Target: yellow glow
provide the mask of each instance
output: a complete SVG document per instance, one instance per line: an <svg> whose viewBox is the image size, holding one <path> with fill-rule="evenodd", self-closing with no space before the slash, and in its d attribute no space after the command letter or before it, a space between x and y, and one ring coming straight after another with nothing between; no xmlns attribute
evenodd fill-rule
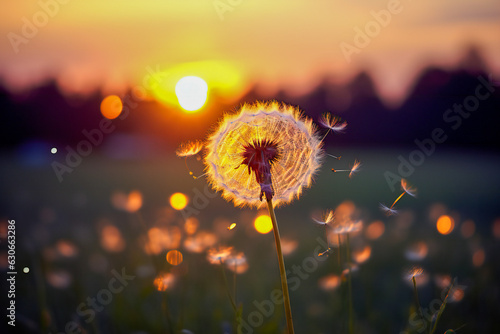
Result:
<svg viewBox="0 0 500 334"><path fill-rule="evenodd" d="M235 228L236 227L236 223L232 223L228 228L228 230L231 230Z"/></svg>
<svg viewBox="0 0 500 334"><path fill-rule="evenodd" d="M188 200L187 196L182 193L174 193L170 198L170 203L172 207L176 210L181 210L185 208L188 202Z"/></svg>
<svg viewBox="0 0 500 334"><path fill-rule="evenodd" d="M123 105L121 100L118 96L114 95L110 95L108 96L102 100L100 107L101 112L103 116L109 119L114 119L118 117L121 113L123 108Z"/></svg>
<svg viewBox="0 0 500 334"><path fill-rule="evenodd" d="M187 76L180 79L177 83L175 87L175 92L180 106L188 113L195 112L202 108L205 103L207 99L208 93L208 86L206 82L202 79L198 77L194 76Z"/></svg>
<svg viewBox="0 0 500 334"><path fill-rule="evenodd" d="M254 226L257 232L258 232L262 234L266 234L270 232L273 228L271 218L267 215L264 214L257 217L254 222Z"/></svg>
<svg viewBox="0 0 500 334"><path fill-rule="evenodd" d="M183 261L183 256L181 252L177 250L170 250L166 255L166 259L168 263L174 266L176 266L182 263Z"/></svg>
<svg viewBox="0 0 500 334"><path fill-rule="evenodd" d="M454 221L452 217L445 215L443 215L438 218L436 225L438 232L444 235L446 235L452 232L454 228Z"/></svg>
<svg viewBox="0 0 500 334"><path fill-rule="evenodd" d="M179 97L177 91L177 86L181 79L197 77L203 81L207 85L206 89L217 92L218 97L229 103L234 102L241 97L245 88L242 77L239 70L231 64L223 61L202 61L198 62L184 63L165 69L165 71L158 71L153 73L148 77L147 88L151 90L153 97L158 101L169 106L181 104L184 109L183 101ZM201 108L205 102L202 103L197 109Z"/></svg>

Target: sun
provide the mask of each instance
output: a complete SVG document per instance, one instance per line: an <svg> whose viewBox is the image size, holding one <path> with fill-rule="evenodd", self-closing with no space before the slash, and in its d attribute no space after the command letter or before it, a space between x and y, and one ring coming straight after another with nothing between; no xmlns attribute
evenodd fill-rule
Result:
<svg viewBox="0 0 500 334"><path fill-rule="evenodd" d="M187 76L180 79L177 83L175 87L175 91L179 104L186 112L191 113L195 112L202 108L205 103L207 99L208 93L208 85L202 78L194 76Z"/></svg>

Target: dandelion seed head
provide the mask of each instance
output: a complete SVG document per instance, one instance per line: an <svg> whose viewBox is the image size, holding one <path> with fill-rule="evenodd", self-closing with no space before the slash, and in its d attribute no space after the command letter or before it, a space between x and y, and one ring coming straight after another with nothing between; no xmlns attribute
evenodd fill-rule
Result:
<svg viewBox="0 0 500 334"><path fill-rule="evenodd" d="M418 277L424 274L424 269L418 266L413 266L407 270L404 275L404 278L410 280L412 280L413 277Z"/></svg>
<svg viewBox="0 0 500 334"><path fill-rule="evenodd" d="M417 196L416 195L417 190L415 187L411 187L405 179L401 179L401 187L404 192L413 197Z"/></svg>
<svg viewBox="0 0 500 334"><path fill-rule="evenodd" d="M220 263L225 261L232 253L233 249L233 247L222 247L221 245L221 247L209 249L207 253L207 260L212 264L220 264Z"/></svg>
<svg viewBox="0 0 500 334"><path fill-rule="evenodd" d="M347 126L347 122L341 122L341 118L333 116L329 113L325 113L320 117L319 122L319 124L324 127L330 129L331 131L339 133L344 131Z"/></svg>
<svg viewBox="0 0 500 334"><path fill-rule="evenodd" d="M199 153L203 148L203 143L200 141L192 141L194 142L189 141L191 142L186 142L181 144L176 151L176 155L180 157L187 157L195 155Z"/></svg>
<svg viewBox="0 0 500 334"><path fill-rule="evenodd" d="M209 182L215 190L221 191L224 198L233 202L237 206L247 206L260 207L266 204L260 200L265 196L273 199L273 205L277 206L285 204L300 196L303 189L310 186L313 177L320 167L322 155L321 142L318 137L311 119L304 118L298 109L292 106L275 102L266 103L244 104L237 113L232 115L226 115L209 138L207 146L207 154L204 160Z"/></svg>

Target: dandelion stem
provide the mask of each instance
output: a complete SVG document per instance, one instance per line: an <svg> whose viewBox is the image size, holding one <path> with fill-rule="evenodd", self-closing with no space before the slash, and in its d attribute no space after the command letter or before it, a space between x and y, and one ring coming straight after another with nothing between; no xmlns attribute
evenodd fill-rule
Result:
<svg viewBox="0 0 500 334"><path fill-rule="evenodd" d="M271 198L266 198L269 212L272 223L277 252L281 279L282 289L284 299L285 313L286 317L288 334L294 334L294 330L293 325L288 286L284 261L283 254L281 248L281 243L279 231L277 222Z"/></svg>
<svg viewBox="0 0 500 334"><path fill-rule="evenodd" d="M417 309L422 320L425 321L419 301L418 293L417 288L415 277L416 276L412 276L412 280L414 288L414 296Z"/></svg>
<svg viewBox="0 0 500 334"><path fill-rule="evenodd" d="M227 294L232 306L235 313L236 315L237 311L237 308L235 302L232 297L230 291L227 278L225 271L224 266L222 259L220 259L220 265L221 267L224 284Z"/></svg>
<svg viewBox="0 0 500 334"><path fill-rule="evenodd" d="M352 277L351 273L350 254L350 250L349 233L347 233L346 236L346 251L347 255L348 275L348 286L349 314L349 333L352 334L353 332L354 323L353 316L353 311L352 290Z"/></svg>

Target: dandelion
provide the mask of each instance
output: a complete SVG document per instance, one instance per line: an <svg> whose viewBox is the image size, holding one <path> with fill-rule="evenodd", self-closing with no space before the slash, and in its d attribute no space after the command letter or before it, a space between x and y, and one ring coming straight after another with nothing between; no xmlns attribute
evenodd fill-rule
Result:
<svg viewBox="0 0 500 334"><path fill-rule="evenodd" d="M313 177L319 168L322 155L321 144L311 120L302 118L299 110L291 106L274 102L268 103L244 104L237 114L225 116L218 128L210 137L207 146L208 153L205 158L206 169L209 181L214 188L221 191L224 198L233 202L237 206L249 206L260 207L266 205L262 201L265 194L267 200L272 200L274 206L285 204L300 196L303 188L310 186Z"/></svg>
<svg viewBox="0 0 500 334"><path fill-rule="evenodd" d="M417 189L408 185L407 181L405 179L401 179L401 187L403 191L403 193L402 194L398 196L391 206L392 207L388 207L381 203L380 206L381 210L385 212L388 216L392 215L397 214L397 210L394 209L395 204L406 194L411 195L409 196L415 197L416 195Z"/></svg>
<svg viewBox="0 0 500 334"><path fill-rule="evenodd" d="M222 196L237 206L250 206L259 207L264 206L263 199L265 198L272 223L278 257L288 332L294 334L288 288L279 232L273 207L286 204L299 197L303 189L310 186L314 174L318 171L323 153L321 147L322 143L319 139L311 120L302 117L300 111L292 106L275 102L265 103L259 102L252 105L246 104L234 115L226 115L218 127L209 138L207 146L208 153L205 157L206 173L213 188L222 191Z"/></svg>
<svg viewBox="0 0 500 334"><path fill-rule="evenodd" d="M176 151L176 155L180 157L184 157L185 163L185 165L189 173L189 175L193 176L194 180L202 176L194 176L187 163L187 158L193 156L197 154L202 150L204 146L202 142L200 141L195 141L193 142L188 142L182 143Z"/></svg>
<svg viewBox="0 0 500 334"><path fill-rule="evenodd" d="M227 268L237 274L245 273L247 269L248 271L248 263L244 253L239 253L235 254L228 257L225 262Z"/></svg>

